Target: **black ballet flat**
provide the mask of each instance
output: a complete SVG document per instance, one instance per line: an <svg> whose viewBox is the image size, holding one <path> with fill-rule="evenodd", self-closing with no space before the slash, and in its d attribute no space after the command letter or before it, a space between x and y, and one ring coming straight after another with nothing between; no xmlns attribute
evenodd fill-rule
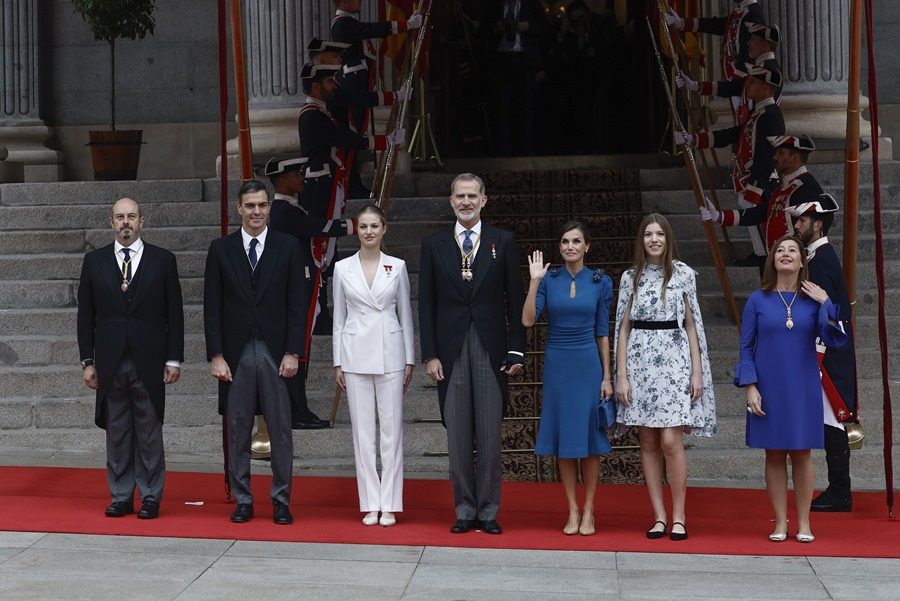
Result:
<svg viewBox="0 0 900 601"><path fill-rule="evenodd" d="M670 534L670 539L673 541L682 541L688 539L688 533L685 525L683 522L679 522L675 521L677 522L673 522L673 530ZM681 525L684 530L684 533L678 533L674 531L674 525Z"/></svg>
<svg viewBox="0 0 900 601"><path fill-rule="evenodd" d="M652 524L651 529L646 532L646 537L652 540L659 539L665 536L667 529L667 523L659 520L658 520ZM664 528L660 531L656 531L652 529L658 524L662 524Z"/></svg>

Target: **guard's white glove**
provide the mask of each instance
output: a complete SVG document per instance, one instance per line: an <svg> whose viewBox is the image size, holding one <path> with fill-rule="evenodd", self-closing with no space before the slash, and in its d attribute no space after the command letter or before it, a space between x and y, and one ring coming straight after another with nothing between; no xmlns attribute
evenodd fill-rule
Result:
<svg viewBox="0 0 900 601"><path fill-rule="evenodd" d="M401 86L396 92L397 100L400 101L409 101L412 96L412 87L405 81Z"/></svg>
<svg viewBox="0 0 900 601"><path fill-rule="evenodd" d="M665 16L665 20L668 26L674 29L679 30L684 29L684 19L678 15L676 11L670 7L666 15Z"/></svg>
<svg viewBox="0 0 900 601"><path fill-rule="evenodd" d="M706 222L709 221L714 221L721 224L721 214L715 207L708 197L704 197L705 205L698 208L702 221Z"/></svg>
<svg viewBox="0 0 900 601"><path fill-rule="evenodd" d="M676 130L673 135L674 143L678 146L684 146L692 148L695 147L695 136L692 134Z"/></svg>
<svg viewBox="0 0 900 601"><path fill-rule="evenodd" d="M388 136L389 143L395 146L401 146L405 144L406 140L406 129L402 127L396 127Z"/></svg>
<svg viewBox="0 0 900 601"><path fill-rule="evenodd" d="M697 92L700 86L698 82L693 80L682 72L680 72L676 75L675 80L676 86L680 89L687 89L688 91Z"/></svg>
<svg viewBox="0 0 900 601"><path fill-rule="evenodd" d="M423 16L420 14L414 14L407 20L407 30L414 30L418 29L422 26L423 22Z"/></svg>

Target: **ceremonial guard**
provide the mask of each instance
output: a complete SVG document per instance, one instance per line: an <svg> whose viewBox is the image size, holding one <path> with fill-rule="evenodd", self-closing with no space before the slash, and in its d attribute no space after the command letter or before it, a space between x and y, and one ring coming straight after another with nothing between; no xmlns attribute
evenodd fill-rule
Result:
<svg viewBox="0 0 900 601"><path fill-rule="evenodd" d="M699 209L703 221L715 221L725 227L742 226L761 226L767 248L784 235L794 233L792 217L786 210L790 206L816 201L823 193L821 186L807 169L806 165L809 155L815 148L813 141L807 135L769 137L768 141L775 150L775 158L776 170L780 178L780 185L761 203L748 209L719 211L707 200L706 206Z"/></svg>
<svg viewBox="0 0 900 601"><path fill-rule="evenodd" d="M337 10L331 26L332 39L336 42L349 45L343 53L344 67L342 85L351 91L373 91L375 86L375 74L372 66L377 56L376 49L372 41L419 28L423 22L423 16L414 13L407 21L363 22L359 21L358 16L361 10L362 0L334 0ZM351 111L351 126L359 132L368 131L367 111L356 109Z"/></svg>
<svg viewBox="0 0 900 601"><path fill-rule="evenodd" d="M858 394L855 351L852 343L835 348L827 347L819 341L817 345L821 370L825 423L825 447L829 487L811 502L811 511L849 512L852 508L849 441L846 426L858 421L857 402ZM787 210L797 217L795 229L806 246L810 280L822 288L839 308L839 318L846 332L851 333L851 307L841 264L836 253L827 236L838 208L837 201L827 193L817 198L791 206Z"/></svg>
<svg viewBox="0 0 900 601"><path fill-rule="evenodd" d="M386 91L382 92L366 89L356 89L343 83L348 69L344 62L343 54L351 45L313 38L307 46L310 62L314 65L327 65L338 66L342 68L335 76L337 86L333 99L328 102L328 110L339 123L349 123L349 111L366 111L377 106L391 106L401 98L408 100L411 95L411 88L404 83L397 92ZM350 186L355 186L354 179L359 177L358 170L352 170Z"/></svg>
<svg viewBox="0 0 900 601"><path fill-rule="evenodd" d="M342 68L335 65L318 65L306 64L301 75L307 100L301 109L298 121L301 156L307 159L304 187L300 200L310 219L339 220L344 212L347 177L347 154L354 150L387 150L389 140L396 144L405 142L405 129L397 128L388 136L383 135L359 134L337 120L329 111L328 104L334 100L338 87L335 76ZM325 296L318 294L323 285L323 273L331 263L335 249L335 237L318 236L312 237L311 303L307 317L307 348L316 316L326 308ZM331 331L331 323L323 323L320 331Z"/></svg>
<svg viewBox="0 0 900 601"><path fill-rule="evenodd" d="M721 57L722 72L726 80L739 79L743 77L740 67L749 61L748 46L750 31L743 23L748 22L759 24L766 23L761 7L756 0L735 0L734 7L728 17L681 18L671 7L665 17L668 25L674 29L722 36ZM739 99L733 99L731 104L736 124L738 119Z"/></svg>
<svg viewBox="0 0 900 601"><path fill-rule="evenodd" d="M334 238L354 234L353 219L332 220L325 217L314 219L309 216L308 212L300 203L299 198L304 186L304 176L302 172L307 164L307 158L295 157L273 157L265 164L264 173L272 183L274 192L269 221L270 227L296 237L300 242L307 286L311 289L311 277L316 268L312 258L312 237ZM301 360L297 377L287 381L291 402L293 429L319 429L329 427L329 422L321 419L309 409L305 386L308 368L309 339L306 339L306 356Z"/></svg>
<svg viewBox="0 0 900 601"><path fill-rule="evenodd" d="M785 132L784 117L774 99L774 93L782 84L782 74L765 66L747 65L745 71L747 80L745 84L747 97L754 103L754 109L745 123L725 129L688 134L676 131L674 137L676 144L700 148L721 147L736 145L732 168L733 189L737 195L737 203L740 208L749 208L760 204L770 187L769 182L775 166L775 150L768 141L768 137L783 136ZM754 255L739 264L747 266L756 265L764 260L767 250L758 229L754 227L750 229Z"/></svg>
<svg viewBox="0 0 900 601"><path fill-rule="evenodd" d="M738 123L743 123L749 116L753 108L752 102L748 99L745 93L745 77L736 77L730 80L710 81L695 81L680 71L676 76L676 85L705 96L715 96L725 98L739 97ZM770 70L782 72L780 64L777 60L774 52L780 40L780 33L777 27L769 27L763 24L745 21L744 26L750 33L747 44L748 55L755 66L764 66ZM776 103L780 103L783 87L778 87L775 91L774 96Z"/></svg>

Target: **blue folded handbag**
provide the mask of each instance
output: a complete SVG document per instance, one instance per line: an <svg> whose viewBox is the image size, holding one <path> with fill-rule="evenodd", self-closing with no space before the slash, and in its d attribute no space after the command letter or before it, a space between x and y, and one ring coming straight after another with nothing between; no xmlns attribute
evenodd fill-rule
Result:
<svg viewBox="0 0 900 601"><path fill-rule="evenodd" d="M598 421L599 429L604 430L614 427L616 424L616 419L617 405L614 398L609 398L607 399L601 399L598 408Z"/></svg>

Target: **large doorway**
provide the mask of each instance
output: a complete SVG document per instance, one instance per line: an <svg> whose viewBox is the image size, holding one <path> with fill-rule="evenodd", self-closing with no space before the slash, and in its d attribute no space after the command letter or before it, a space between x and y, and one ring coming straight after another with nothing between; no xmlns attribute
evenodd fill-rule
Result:
<svg viewBox="0 0 900 601"><path fill-rule="evenodd" d="M429 103L438 146L445 158L500 156L657 153L667 124L667 109L660 101L658 72L649 41L645 18L655 12L657 4L648 0L617 2L610 0L519 0L530 9L531 48L517 56L501 51L504 37L522 45L525 34L504 23L503 0L460 0L434 4L435 28L430 60Z"/></svg>

